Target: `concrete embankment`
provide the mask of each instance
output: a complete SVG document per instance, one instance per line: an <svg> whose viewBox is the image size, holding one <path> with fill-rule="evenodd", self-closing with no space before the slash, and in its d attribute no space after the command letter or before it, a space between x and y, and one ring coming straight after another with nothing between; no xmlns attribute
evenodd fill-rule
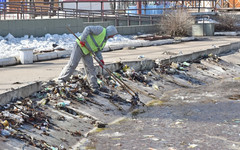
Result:
<svg viewBox="0 0 240 150"><path fill-rule="evenodd" d="M1 107L1 119L10 122L13 129L7 128L1 134L12 134L10 139L0 141L1 145L4 149L43 149L47 146L50 149L132 149L134 144L135 149L161 148L169 150L169 145L174 148L186 149L195 147L213 149L220 142L223 149L228 149L229 145L234 148L239 147L238 138L239 129L235 128L239 122L237 116L239 109L239 84L240 60L236 63L228 63L223 57L234 57L239 59L238 42L234 40L230 44L223 40L217 42L208 39L211 43L211 48L207 42L198 41L152 47L145 47L115 51L104 53L104 58L108 67L113 71L121 68L117 74L133 91L138 93L139 100L148 107L139 107L132 109L131 101L137 99L109 78L101 78L102 84L107 85L109 90L102 91L98 94L93 94L89 89L83 75L73 77L66 85L58 85L53 81L44 83L41 90L23 99L15 99L5 107ZM0 70L11 82L14 86L21 85L21 89L28 92L41 88L41 83L32 85L26 82L27 86L23 87L22 81L33 81L37 78L42 81L55 77L66 63L68 59L57 59L49 61L43 61L28 65L21 65L11 66ZM124 70L121 63L126 64L134 69ZM198 61L185 62L199 57ZM1 84L7 81L1 76ZM172 61L177 61L169 65L163 65ZM228 48L235 49L227 54ZM18 96L19 92L15 91L15 96ZM208 136L221 137L216 139ZM83 65L79 63L80 71ZM228 47L222 45L233 45ZM101 71L98 66L97 71Z"/></svg>
<svg viewBox="0 0 240 150"><path fill-rule="evenodd" d="M150 69L155 66L155 62L163 64L171 62L177 62L190 61L202 56L207 55L211 53L217 55L221 53L227 52L231 50L236 50L240 48L240 44L237 38L232 38L234 39L221 37L214 41L213 39L209 40L197 41L176 44L172 44L163 46L141 47L133 50L123 50L108 52L103 54L107 64L106 65L110 70L115 71L120 69L121 65L117 61L116 57L121 58L121 63L133 67L136 71L141 70ZM45 61L30 65L25 65L13 66L2 68L1 78L2 82L0 100L1 105L6 104L10 101L15 98L24 97L34 92L38 91L41 87L41 84L37 81L47 81L51 79L56 78L67 61L66 59L59 60ZM101 73L102 70L97 66L96 67L98 72ZM145 54L139 59L136 57L141 54ZM171 54L167 55L164 53L171 51ZM64 51L58 56L65 55ZM78 66L82 69L82 63ZM52 58L44 54L47 58ZM58 62L58 65L54 64L54 62ZM198 44L203 45L198 47ZM57 57L57 54L53 56ZM120 56L124 54L126 56Z"/></svg>

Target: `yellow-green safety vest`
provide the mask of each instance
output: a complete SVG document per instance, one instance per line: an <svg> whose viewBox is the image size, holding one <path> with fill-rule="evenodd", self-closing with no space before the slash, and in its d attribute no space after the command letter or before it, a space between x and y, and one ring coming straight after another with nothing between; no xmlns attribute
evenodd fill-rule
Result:
<svg viewBox="0 0 240 150"><path fill-rule="evenodd" d="M106 38L106 29L104 28L102 32L98 35L95 35L91 34L87 36L86 42L84 47L83 45L83 47L82 47L79 40L77 39L76 41L81 48L83 52L85 55L89 54L89 53L88 49L85 46L87 46L87 47L91 47L91 48L93 52L97 52L98 50L102 50L104 47L106 43L105 36ZM81 41L81 36L79 38Z"/></svg>

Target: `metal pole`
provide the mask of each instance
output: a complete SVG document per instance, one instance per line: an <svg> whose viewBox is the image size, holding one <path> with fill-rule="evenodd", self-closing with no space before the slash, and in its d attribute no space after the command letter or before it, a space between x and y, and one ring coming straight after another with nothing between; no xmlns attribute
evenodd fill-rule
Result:
<svg viewBox="0 0 240 150"><path fill-rule="evenodd" d="M129 27L130 25L130 19L129 12L127 17L128 25Z"/></svg>
<svg viewBox="0 0 240 150"><path fill-rule="evenodd" d="M17 20L19 20L19 8L17 8Z"/></svg>
<svg viewBox="0 0 240 150"><path fill-rule="evenodd" d="M77 18L78 6L78 0L76 3L76 18Z"/></svg>
<svg viewBox="0 0 240 150"><path fill-rule="evenodd" d="M117 14L115 12L115 26L117 26Z"/></svg>
<svg viewBox="0 0 240 150"><path fill-rule="evenodd" d="M116 6L116 0L114 0L114 3L113 14L115 14Z"/></svg>
<svg viewBox="0 0 240 150"><path fill-rule="evenodd" d="M198 12L200 12L200 6L201 0L199 0L199 3Z"/></svg>
<svg viewBox="0 0 240 150"><path fill-rule="evenodd" d="M141 1L137 1L137 14L141 14Z"/></svg>
<svg viewBox="0 0 240 150"><path fill-rule="evenodd" d="M41 12L40 11L41 15L41 20L43 17L42 12L43 14L42 10L42 6L40 10Z"/></svg>
<svg viewBox="0 0 240 150"><path fill-rule="evenodd" d="M141 25L141 14L139 14L139 25Z"/></svg>

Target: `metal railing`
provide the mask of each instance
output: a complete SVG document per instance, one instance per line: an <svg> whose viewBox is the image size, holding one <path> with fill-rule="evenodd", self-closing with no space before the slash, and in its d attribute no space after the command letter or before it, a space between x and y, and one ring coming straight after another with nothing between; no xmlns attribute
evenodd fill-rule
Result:
<svg viewBox="0 0 240 150"><path fill-rule="evenodd" d="M0 20L4 20L15 19L19 20L28 19L33 19L54 18L87 18L88 23L89 22L99 19L97 20L105 21L111 19L111 20L115 20L115 24L118 25L120 20L124 20L128 22L127 24L130 25L132 20L133 21L139 21L139 25L140 24L145 21L147 22L147 21L151 23L152 24L158 21L156 20L158 19L154 19L153 15L139 15L128 13L126 13L127 10L107 10L86 10L80 9L64 8L63 6L64 2L56 3L56 2L51 4L42 2L44 3L37 2L33 3L25 2L27 3L17 2L7 2L5 3L0 3L0 6L2 6L0 10ZM66 2L69 3L71 2Z"/></svg>
<svg viewBox="0 0 240 150"><path fill-rule="evenodd" d="M147 15L146 12L148 10L157 10L168 11L173 9L182 8L190 10L194 10L199 12L202 9L210 9L214 12L220 0L182 0L180 1L176 0L172 1L166 0L161 1L163 6L162 8L149 8L143 7L140 12L143 12L143 14L138 12L140 9L136 8L137 9L129 9L128 6L141 2L142 6L146 6L146 3L153 2L158 5L159 0L154 0L150 1L148 0L136 1L124 0L126 1L114 0L108 1L81 1L47 2L10 2L0 3L0 20L13 19L32 19L55 18L80 18L78 17L87 18L87 22L93 21L99 19L103 21L110 19L114 19L116 26L121 19L127 21L127 24L130 25L132 21L138 21L140 25L142 22L147 21L151 24L157 22L160 14L154 15ZM96 9L83 9L79 7L85 3L96 3L100 6ZM211 3L211 7L201 6L199 5L203 3ZM171 7L167 9L166 4L171 2L175 4ZM108 8L103 8L107 3L110 7ZM116 4L120 5L121 2L122 8L118 8ZM139 13L132 13L130 12L135 11ZM233 7L236 9L238 7Z"/></svg>

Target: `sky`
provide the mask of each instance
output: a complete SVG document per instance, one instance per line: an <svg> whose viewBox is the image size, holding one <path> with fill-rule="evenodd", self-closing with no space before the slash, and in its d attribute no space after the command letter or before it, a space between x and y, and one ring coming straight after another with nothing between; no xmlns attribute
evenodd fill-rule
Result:
<svg viewBox="0 0 240 150"><path fill-rule="evenodd" d="M53 50L53 44L57 44L59 46L55 48L62 48L68 50L72 50L74 46L76 38L71 34L64 34L60 35L56 34L50 35L52 34L45 34L47 35L41 37L37 37L26 35L25 36L20 38L16 38L12 35L9 33L8 35L4 37L0 36L0 59L5 58L17 56L19 55L19 50L23 49L24 48L33 48L34 52L48 50ZM116 35L113 39L109 39L107 43L107 45L119 43L119 44L124 43L124 44L133 42L133 36L126 36ZM81 33L76 33L77 37L81 35Z"/></svg>

